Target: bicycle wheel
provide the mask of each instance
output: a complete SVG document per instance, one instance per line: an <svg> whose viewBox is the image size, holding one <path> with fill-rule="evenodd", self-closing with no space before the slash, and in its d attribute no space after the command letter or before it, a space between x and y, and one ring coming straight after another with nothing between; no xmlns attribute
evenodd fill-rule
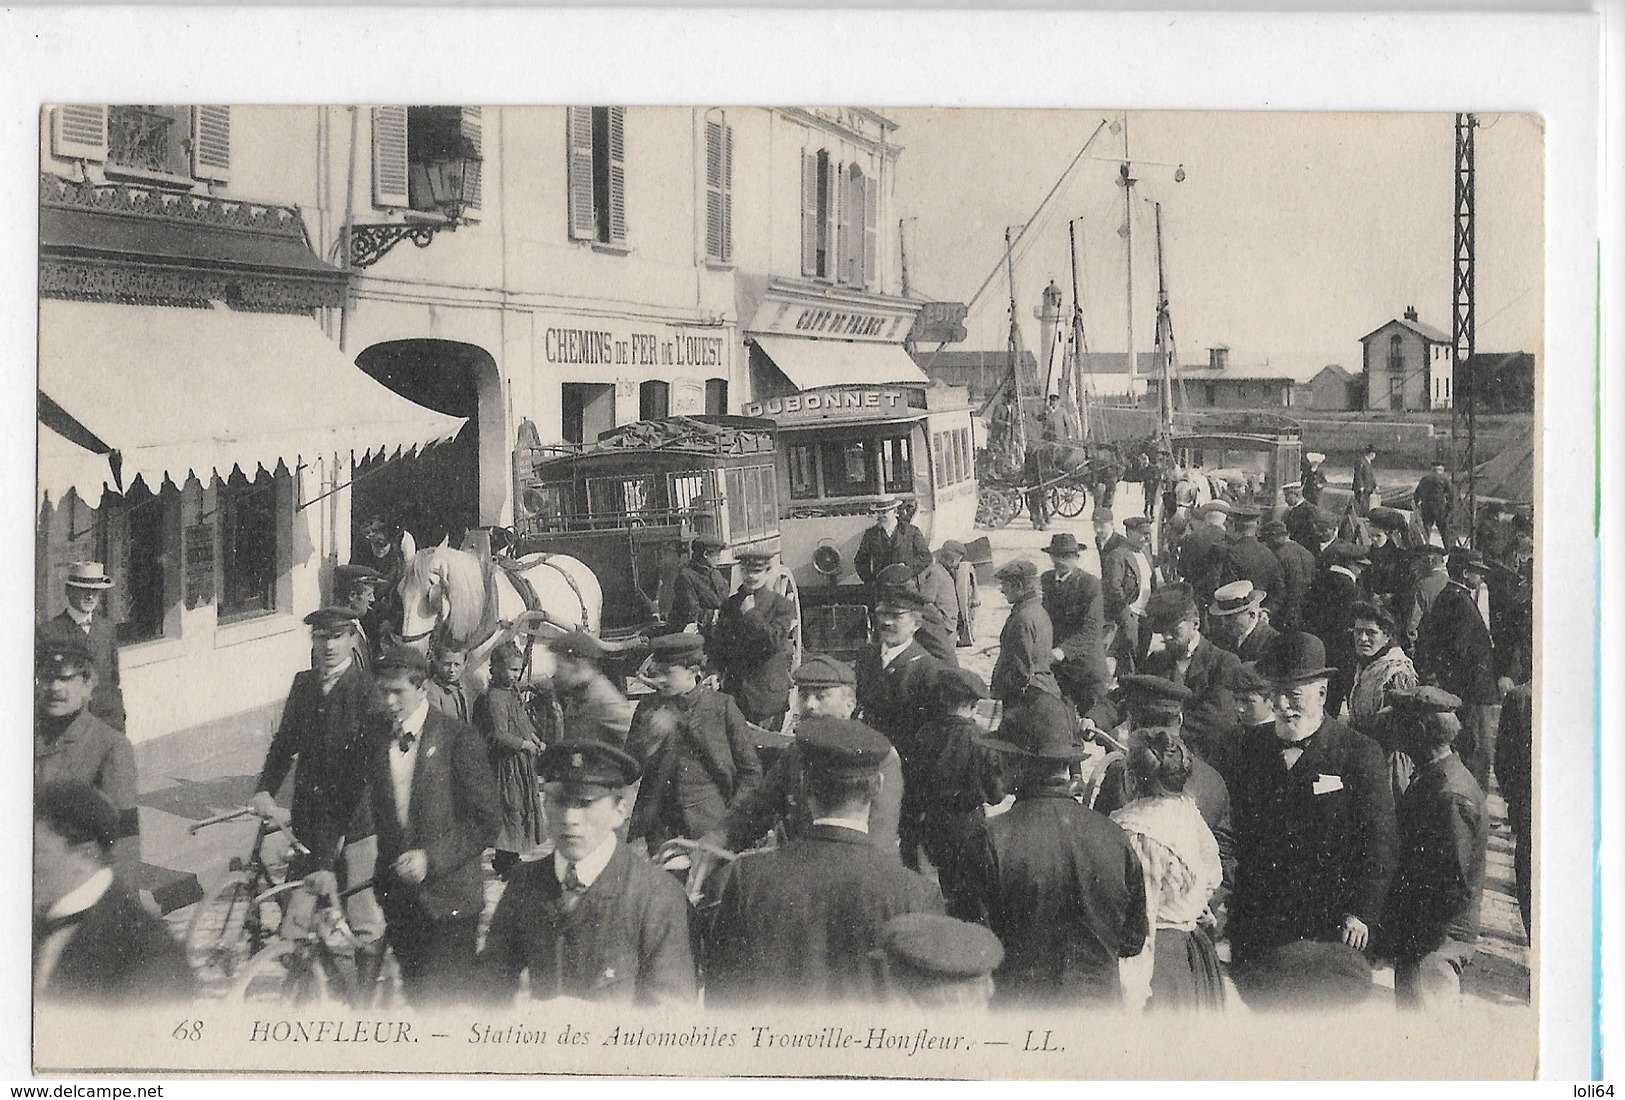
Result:
<svg viewBox="0 0 1625 1100"><path fill-rule="evenodd" d="M1081 486L1068 482L1062 482L1049 489L1049 505L1052 512L1064 518L1075 518L1081 515L1087 507L1088 501L1087 493Z"/></svg>
<svg viewBox="0 0 1625 1100"><path fill-rule="evenodd" d="M233 980L241 971L253 954L261 948L269 933L263 926L260 914L254 912L254 893L245 878L237 877L223 884L194 911L186 932L185 948L198 982L205 992L218 991Z"/></svg>
<svg viewBox="0 0 1625 1100"><path fill-rule="evenodd" d="M252 958L231 986L228 999L245 1003L274 1004L290 1008L331 1004L337 1006L347 1004L346 989L342 976L330 973L315 949L309 945L294 941L278 941L266 947Z"/></svg>

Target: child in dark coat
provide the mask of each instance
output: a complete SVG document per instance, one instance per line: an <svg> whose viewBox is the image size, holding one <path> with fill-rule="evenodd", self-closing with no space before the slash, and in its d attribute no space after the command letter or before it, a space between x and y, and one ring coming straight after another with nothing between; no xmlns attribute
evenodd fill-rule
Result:
<svg viewBox="0 0 1625 1100"><path fill-rule="evenodd" d="M491 685L473 708L474 725L485 736L501 799L503 825L496 842L493 869L504 878L523 852L540 844L545 836L534 760L544 746L518 689L526 665L522 651L510 642L494 649L490 659Z"/></svg>

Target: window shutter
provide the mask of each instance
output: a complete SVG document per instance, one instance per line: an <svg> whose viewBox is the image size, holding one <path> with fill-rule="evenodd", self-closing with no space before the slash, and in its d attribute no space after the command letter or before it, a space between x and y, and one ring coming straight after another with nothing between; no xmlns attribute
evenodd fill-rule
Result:
<svg viewBox="0 0 1625 1100"><path fill-rule="evenodd" d="M569 234L572 239L593 240L596 236L596 219L594 205L592 109L587 107L571 107L566 109L569 225Z"/></svg>
<svg viewBox="0 0 1625 1100"><path fill-rule="evenodd" d="M705 252L708 258L721 260L726 259L724 252L724 124L706 121L706 207Z"/></svg>
<svg viewBox="0 0 1625 1100"><path fill-rule="evenodd" d="M230 107L222 105L200 105L192 108L191 172L195 179L227 182L230 178Z"/></svg>
<svg viewBox="0 0 1625 1100"><path fill-rule="evenodd" d="M462 106L461 111L461 133L470 141L475 152L483 156L482 131L482 108L478 106ZM483 176L484 165L482 160L476 167L470 209L479 210L482 204Z"/></svg>
<svg viewBox="0 0 1625 1100"><path fill-rule="evenodd" d="M374 170L373 178L374 204L381 207L409 207L408 177L407 106L380 106L373 108L373 148Z"/></svg>
<svg viewBox="0 0 1625 1100"><path fill-rule="evenodd" d="M845 257L848 236L845 223L845 175L844 166L832 164L827 179L829 193L827 211L829 220L826 240L829 246L827 254L825 276L838 282L845 282Z"/></svg>
<svg viewBox="0 0 1625 1100"><path fill-rule="evenodd" d="M879 177L865 180L863 187L863 239L860 274L857 281L861 287L879 286L878 257L878 223Z"/></svg>
<svg viewBox="0 0 1625 1100"><path fill-rule="evenodd" d="M807 276L817 275L817 240L819 228L818 218L820 197L818 187L818 160L816 156L804 153L802 159L802 275Z"/></svg>
<svg viewBox="0 0 1625 1100"><path fill-rule="evenodd" d="M108 123L106 106L63 105L52 111L52 151L56 157L102 161L106 159L108 151Z"/></svg>
<svg viewBox="0 0 1625 1100"><path fill-rule="evenodd" d="M733 136L732 127L724 122L722 128L722 248L721 259L725 262L732 262L732 188L733 174L732 170Z"/></svg>
<svg viewBox="0 0 1625 1100"><path fill-rule="evenodd" d="M609 199L610 207L608 221L609 238L611 243L624 244L627 236L626 202L625 193L626 180L625 163L625 107L610 107L608 111L609 129L608 141L609 157Z"/></svg>

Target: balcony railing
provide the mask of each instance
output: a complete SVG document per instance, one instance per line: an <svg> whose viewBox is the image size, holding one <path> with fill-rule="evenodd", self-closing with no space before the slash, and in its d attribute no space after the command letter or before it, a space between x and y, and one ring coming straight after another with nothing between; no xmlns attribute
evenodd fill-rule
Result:
<svg viewBox="0 0 1625 1100"><path fill-rule="evenodd" d="M1401 372L1406 369L1406 363L1403 356L1395 356L1391 355L1387 362L1388 371Z"/></svg>

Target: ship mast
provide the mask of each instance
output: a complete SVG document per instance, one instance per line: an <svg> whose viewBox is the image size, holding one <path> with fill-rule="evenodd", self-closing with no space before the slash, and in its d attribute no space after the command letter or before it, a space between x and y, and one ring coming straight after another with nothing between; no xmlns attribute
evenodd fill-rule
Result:
<svg viewBox="0 0 1625 1100"><path fill-rule="evenodd" d="M1161 207L1160 203L1155 205L1156 254L1158 285L1155 344L1159 376L1159 428L1164 437L1171 438L1173 433L1174 387L1177 371L1177 347L1174 335L1165 275L1162 230ZM1181 406L1185 402L1181 393Z"/></svg>
<svg viewBox="0 0 1625 1100"><path fill-rule="evenodd" d="M1078 266L1076 228L1077 219L1070 219L1068 225L1071 271L1071 288L1074 304L1071 321L1072 333L1071 345L1073 360L1070 376L1079 433L1086 442L1092 437L1089 420L1091 410L1085 387L1085 377L1082 357L1087 348L1078 285Z"/></svg>

